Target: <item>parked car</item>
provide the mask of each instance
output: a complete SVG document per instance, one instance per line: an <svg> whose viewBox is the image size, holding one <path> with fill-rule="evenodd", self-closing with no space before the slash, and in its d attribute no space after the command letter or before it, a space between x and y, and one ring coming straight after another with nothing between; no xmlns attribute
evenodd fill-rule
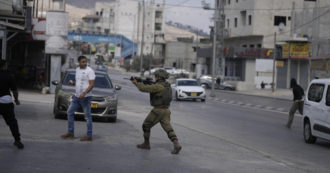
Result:
<svg viewBox="0 0 330 173"><path fill-rule="evenodd" d="M309 86L305 100L304 107L303 125L304 129L303 128L304 134L304 139L306 143L316 143L317 138L321 138L325 139L330 140L330 79L318 79L312 81Z"/></svg>
<svg viewBox="0 0 330 173"><path fill-rule="evenodd" d="M174 69L173 73L176 74L184 74L189 75L189 71L188 71L184 69Z"/></svg>
<svg viewBox="0 0 330 173"><path fill-rule="evenodd" d="M198 80L204 88L208 89L212 87L212 77L207 75L204 75L199 78L198 79ZM236 87L226 82L222 81L221 81L220 85L216 83L216 79L214 79L215 83L215 89L222 90L226 90L235 91L236 89Z"/></svg>
<svg viewBox="0 0 330 173"><path fill-rule="evenodd" d="M110 78L107 73L100 71L95 71L96 78L95 79L95 86L92 91L93 93L91 107L92 116L96 117L100 117L105 120L115 122L117 118L117 111L118 95L116 91L122 88L119 86L113 86ZM60 118L66 115L68 109L71 101L72 101L72 97L75 93L75 86L70 85L69 82L71 80L75 81L75 70L68 70L61 81L53 81L52 83L58 87L56 87L54 107L53 109L55 118ZM84 115L83 111L81 108L76 114L76 116L80 116Z"/></svg>
<svg viewBox="0 0 330 173"><path fill-rule="evenodd" d="M156 68L152 68L150 71L151 74L154 74L157 70L162 69L164 68L158 67L154 67Z"/></svg>
<svg viewBox="0 0 330 173"><path fill-rule="evenodd" d="M203 103L206 99L206 94L205 90L200 84L197 80L184 78L185 79L176 79L175 84L172 85L173 93L174 98L178 101L181 100L187 100L191 99L195 101L196 99L200 99Z"/></svg>

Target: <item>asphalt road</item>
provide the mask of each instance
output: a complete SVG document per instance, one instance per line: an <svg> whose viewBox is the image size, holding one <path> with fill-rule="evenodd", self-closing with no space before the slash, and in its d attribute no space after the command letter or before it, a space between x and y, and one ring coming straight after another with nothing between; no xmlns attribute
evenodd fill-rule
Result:
<svg viewBox="0 0 330 173"><path fill-rule="evenodd" d="M139 150L134 146L142 141L142 132L141 127L143 120L150 109L148 95L140 92L128 81L124 80L125 75L115 72L110 72L114 84L122 86L119 97L120 101L119 106L118 123L112 123L94 122L94 141L90 143L81 143L78 138L84 136L86 128L84 121L76 121L76 140L62 140L58 137L66 131L66 120L54 120L52 113L52 104L46 103L41 103L25 101L22 105L15 107L26 149L20 151L12 146L12 139L4 122L0 117L0 172L10 173L31 172L164 172L236 172L240 173L253 172L267 173L278 172L329 172L330 142L321 140L312 146L303 142L301 117L297 116L291 130L286 129L284 125L287 119L287 112L290 106L290 101L240 95L233 93L217 92L217 98L208 98L205 103L185 101L180 102L174 101L171 107L173 126L183 146L182 154L175 156L170 154L171 144L159 124L152 129L151 136L152 149L148 151Z"/></svg>

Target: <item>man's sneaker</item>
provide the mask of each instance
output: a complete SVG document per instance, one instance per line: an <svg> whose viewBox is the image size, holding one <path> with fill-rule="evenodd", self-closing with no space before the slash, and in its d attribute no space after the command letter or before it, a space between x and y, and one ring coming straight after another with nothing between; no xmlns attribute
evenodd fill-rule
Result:
<svg viewBox="0 0 330 173"><path fill-rule="evenodd" d="M68 133L67 134L61 135L62 140L63 139L67 139L72 138L70 139L74 138L74 134Z"/></svg>
<svg viewBox="0 0 330 173"><path fill-rule="evenodd" d="M23 149L24 147L24 145L20 142L22 141L15 141L14 144L18 149Z"/></svg>
<svg viewBox="0 0 330 173"><path fill-rule="evenodd" d="M86 137L81 138L80 141L87 141L91 142L92 141L92 137L84 136Z"/></svg>

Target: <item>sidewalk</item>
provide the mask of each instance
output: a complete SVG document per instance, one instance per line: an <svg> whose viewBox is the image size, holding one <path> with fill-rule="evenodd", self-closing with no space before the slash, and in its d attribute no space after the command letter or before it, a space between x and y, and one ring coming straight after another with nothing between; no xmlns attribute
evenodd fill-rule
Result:
<svg viewBox="0 0 330 173"><path fill-rule="evenodd" d="M239 91L230 91L216 90L220 92L225 92L229 93L245 95L254 96L270 98L278 99L283 100L292 100L292 91L289 89L278 89L273 93L271 89L259 90L261 89L253 89L255 90Z"/></svg>
<svg viewBox="0 0 330 173"><path fill-rule="evenodd" d="M41 94L41 92L39 92L31 90L19 90L19 99L22 103L27 102L44 103L48 104L52 104L54 103L55 95L53 94Z"/></svg>

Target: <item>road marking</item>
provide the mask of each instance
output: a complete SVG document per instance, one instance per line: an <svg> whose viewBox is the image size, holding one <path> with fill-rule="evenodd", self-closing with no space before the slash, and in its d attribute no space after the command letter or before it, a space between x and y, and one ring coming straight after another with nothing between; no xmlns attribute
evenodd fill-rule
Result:
<svg viewBox="0 0 330 173"><path fill-rule="evenodd" d="M267 107L260 105L252 105L251 103L243 104L245 103L239 104L234 104L234 101L224 102L223 103L223 99L222 102L217 101L219 102L217 103L220 103L230 105L236 106L244 108L252 109L256 110L260 110L264 111L277 113L282 114L288 115L287 114L287 112L282 111L285 109L281 108L279 109L281 110L278 110L272 107L268 106Z"/></svg>
<svg viewBox="0 0 330 173"><path fill-rule="evenodd" d="M268 106L264 109L266 109L271 110L275 108Z"/></svg>

